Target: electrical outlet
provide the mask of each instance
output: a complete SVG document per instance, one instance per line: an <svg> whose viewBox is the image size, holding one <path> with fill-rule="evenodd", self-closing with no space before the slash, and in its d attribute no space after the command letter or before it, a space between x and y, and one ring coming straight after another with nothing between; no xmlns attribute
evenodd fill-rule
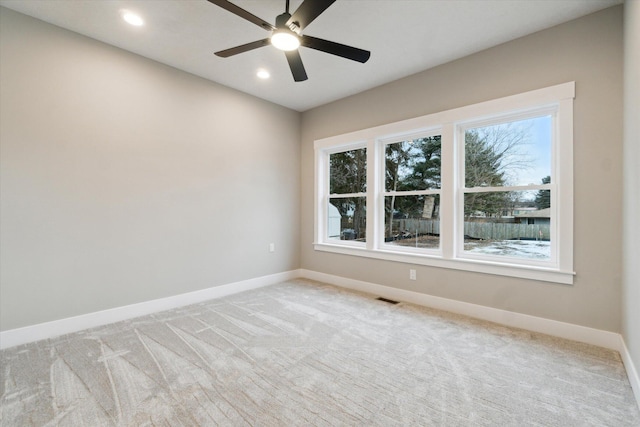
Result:
<svg viewBox="0 0 640 427"><path fill-rule="evenodd" d="M416 270L414 269L410 269L409 272L409 276L410 280L416 280Z"/></svg>
<svg viewBox="0 0 640 427"><path fill-rule="evenodd" d="M275 252L275 243L270 243L269 246L269 252Z"/></svg>

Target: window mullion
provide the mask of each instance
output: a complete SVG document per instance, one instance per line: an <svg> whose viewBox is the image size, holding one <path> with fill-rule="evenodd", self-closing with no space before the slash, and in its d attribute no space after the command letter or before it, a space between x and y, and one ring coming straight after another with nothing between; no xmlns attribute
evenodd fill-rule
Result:
<svg viewBox="0 0 640 427"><path fill-rule="evenodd" d="M334 198L345 198L362 197L366 197L368 193L335 193L333 194L329 194L328 197L329 199Z"/></svg>
<svg viewBox="0 0 640 427"><path fill-rule="evenodd" d="M443 259L450 259L454 258L455 244L454 245L455 231L455 173L454 124L447 124L442 127L441 136L441 190L440 201L441 205L440 218L440 242Z"/></svg>
<svg viewBox="0 0 640 427"><path fill-rule="evenodd" d="M485 187L470 187L468 188L464 187L462 188L465 193L473 193L496 192L502 192L523 191L542 190L546 190L551 189L551 184L542 184L538 185L516 186Z"/></svg>
<svg viewBox="0 0 640 427"><path fill-rule="evenodd" d="M433 190L421 190L399 191L395 191L381 192L382 196L402 196L425 195L436 195L441 193L441 189L435 189Z"/></svg>
<svg viewBox="0 0 640 427"><path fill-rule="evenodd" d="M379 164L379 153L377 152L376 141L372 139L367 142L367 187L366 200L367 220L366 231L367 235L366 246L367 250L372 250L378 247L378 240L379 238L377 230L379 229L380 216L377 202L379 187L377 176L381 174Z"/></svg>

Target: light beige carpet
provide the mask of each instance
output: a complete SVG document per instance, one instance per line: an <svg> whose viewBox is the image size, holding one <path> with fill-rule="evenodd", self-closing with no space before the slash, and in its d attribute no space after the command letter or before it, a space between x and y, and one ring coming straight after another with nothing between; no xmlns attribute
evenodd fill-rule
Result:
<svg viewBox="0 0 640 427"><path fill-rule="evenodd" d="M609 350L506 327L407 304L392 305L364 295L313 282L296 280L200 304L1 351L1 426L481 426L640 426L640 416L618 353Z"/></svg>

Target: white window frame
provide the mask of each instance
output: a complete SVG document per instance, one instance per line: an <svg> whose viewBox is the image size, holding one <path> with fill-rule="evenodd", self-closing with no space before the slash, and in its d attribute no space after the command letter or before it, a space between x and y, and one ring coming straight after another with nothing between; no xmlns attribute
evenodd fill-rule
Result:
<svg viewBox="0 0 640 427"><path fill-rule="evenodd" d="M573 265L573 100L575 96L575 81L502 98L315 141L315 250L414 264L568 284L572 284L574 276ZM551 184L511 187L499 187L498 191L550 189L552 201L552 259L548 262L502 257L478 256L463 252L463 213L464 183L464 130L481 124L542 115L550 112L553 116ZM384 145L416 135L425 135L441 134L440 250L408 250L384 243ZM367 243L327 239L328 185L328 154L367 146Z"/></svg>
<svg viewBox="0 0 640 427"><path fill-rule="evenodd" d="M498 116L478 121L469 121L457 124L456 129L455 141L457 153L457 180L458 184L456 206L464 207L464 195L470 193L550 190L551 196L550 216L554 219L550 225L551 254L549 261L542 261L531 259L502 256L498 257L484 254L475 254L464 251L464 215L458 215L456 223L456 257L461 259L478 260L483 260L491 262L512 263L558 269L557 243L557 204L556 195L557 195L555 174L557 169L555 165L555 148L558 142L556 132L552 132L551 138L551 163L550 168L552 180L550 184L525 185L515 186L483 187L466 188L465 183L465 132L470 129L548 116L552 116L552 131L557 129L556 123L558 112L558 106L546 106L521 112Z"/></svg>
<svg viewBox="0 0 640 427"><path fill-rule="evenodd" d="M318 241L318 235L322 236L321 240L334 244L338 244L350 247L359 248L365 248L367 243L352 240L346 240L330 239L328 235L328 216L329 202L331 198L367 197L367 207L369 200L368 193L351 193L331 194L329 178L330 176L330 164L329 159L330 155L343 152L360 149L367 148L367 175L369 174L369 151L366 141L361 141L333 146L329 149L325 150L320 160L321 164L317 165L316 174L318 176L318 169L321 177L316 188L316 192L321 195L319 203L321 207L323 214L319 215L316 208L316 241ZM369 215L367 215L367 242L369 241ZM369 176L367 176L367 182L369 180Z"/></svg>
<svg viewBox="0 0 640 427"><path fill-rule="evenodd" d="M392 144L407 140L412 140L426 137L441 136L442 128L435 128L389 138L381 138L377 140L377 145L379 150L378 163L377 165L379 172L376 177L378 181L377 185L380 190L380 196L378 199L376 207L377 215L381 217L381 221L377 223L376 243L375 247L381 250L393 252L406 253L420 255L428 255L441 256L442 252L441 240L438 249L402 247L395 245L387 244L384 237L386 224L385 205L385 197L389 196L436 195L442 196L442 188L436 189L405 191L387 191L385 183L386 171L386 159L385 152L386 146Z"/></svg>

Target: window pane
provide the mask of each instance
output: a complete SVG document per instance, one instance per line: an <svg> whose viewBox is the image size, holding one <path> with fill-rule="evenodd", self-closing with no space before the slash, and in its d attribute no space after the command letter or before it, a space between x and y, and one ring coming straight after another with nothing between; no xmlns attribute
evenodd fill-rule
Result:
<svg viewBox="0 0 640 427"><path fill-rule="evenodd" d="M548 190L526 191L471 193L465 194L464 245L464 251L469 253L524 258L540 260L549 260L551 256L550 227L551 223L550 202L540 203L540 200L550 201Z"/></svg>
<svg viewBox="0 0 640 427"><path fill-rule="evenodd" d="M366 241L366 197L355 197L351 198L331 198L328 211L328 220L327 237L331 239Z"/></svg>
<svg viewBox="0 0 640 427"><path fill-rule="evenodd" d="M386 145L385 150L385 185L386 191L401 191L435 189L439 189L441 184L441 136L433 136L431 137L419 138L412 140L408 140Z"/></svg>
<svg viewBox="0 0 640 427"><path fill-rule="evenodd" d="M330 173L330 194L342 194L361 193L366 192L366 181L367 177L366 168L366 148L352 150L329 155Z"/></svg>
<svg viewBox="0 0 640 427"><path fill-rule="evenodd" d="M392 245L410 247L438 249L440 244L440 223L439 219L440 201L439 195L421 195L417 196L385 196L385 242Z"/></svg>
<svg viewBox="0 0 640 427"><path fill-rule="evenodd" d="M465 132L465 184L467 188L489 186L517 186L535 184L550 183L551 177L551 160L552 116L544 116L535 118L470 129Z"/></svg>

